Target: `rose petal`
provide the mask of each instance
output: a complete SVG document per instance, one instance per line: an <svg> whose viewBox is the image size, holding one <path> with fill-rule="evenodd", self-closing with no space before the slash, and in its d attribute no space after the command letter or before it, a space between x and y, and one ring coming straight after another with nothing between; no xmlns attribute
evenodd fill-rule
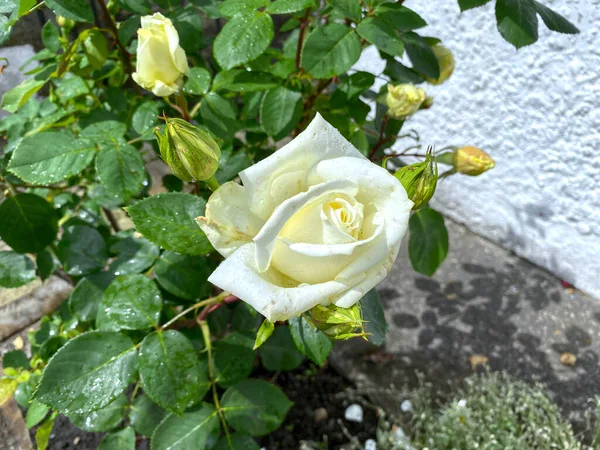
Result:
<svg viewBox="0 0 600 450"><path fill-rule="evenodd" d="M244 187L234 182L227 182L220 186L211 196L207 204L204 217L198 217L196 221L216 250L225 257L229 256L239 247L252 241L263 224L249 209Z"/></svg>
<svg viewBox="0 0 600 450"><path fill-rule="evenodd" d="M300 133L296 138L269 157L241 172L240 176L247 191L252 211L263 220L267 220L275 207L294 195L307 190L306 178L310 170L320 161L344 156L363 160L367 159L334 128L317 113L315 117L304 132Z"/></svg>

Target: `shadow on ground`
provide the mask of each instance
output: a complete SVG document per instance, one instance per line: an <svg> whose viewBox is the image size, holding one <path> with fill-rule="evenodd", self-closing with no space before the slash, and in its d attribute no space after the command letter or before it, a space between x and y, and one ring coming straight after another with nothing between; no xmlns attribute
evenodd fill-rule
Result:
<svg viewBox="0 0 600 450"><path fill-rule="evenodd" d="M353 380L373 389L375 398L394 411L402 400L391 395L387 387L415 386L419 372L437 387L445 390L449 382L459 381L482 367L472 368L487 357L487 366L492 370L503 370L523 380L543 382L568 417L577 424L583 423L583 413L590 407L593 397L600 394L600 302L572 289L565 289L554 276L471 233L463 227L447 220L452 248L447 260L432 279L416 273L409 268L404 248L389 278L378 287L390 328L385 345L381 350L351 341L337 347L331 362ZM577 359L573 366L564 365L559 360L565 351L574 354Z"/></svg>

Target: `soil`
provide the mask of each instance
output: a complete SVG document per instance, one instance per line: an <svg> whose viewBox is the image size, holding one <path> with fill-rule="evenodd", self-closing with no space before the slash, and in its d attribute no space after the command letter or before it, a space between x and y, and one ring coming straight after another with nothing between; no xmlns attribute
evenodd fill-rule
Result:
<svg viewBox="0 0 600 450"><path fill-rule="evenodd" d="M318 448L329 450L339 449L351 440L345 434L343 428L363 444L368 439L375 439L378 421L377 412L368 402L353 391L353 385L328 365L320 369L309 363L306 363L294 371L280 373L275 382L294 403L281 427L271 434L260 439L259 444L269 450L292 450L299 449L303 440L321 444ZM347 407L355 402L363 407L364 416L362 423L350 422L344 419L344 414ZM323 407L327 412L327 420L315 421L315 410Z"/></svg>
<svg viewBox="0 0 600 450"><path fill-rule="evenodd" d="M377 412L365 399L357 395L353 389L353 384L343 377L330 366L319 368L306 361L294 371L278 373L274 378L273 374L259 369L253 376L271 381L282 389L294 404L288 413L282 426L272 434L256 439L260 446L269 450L296 450L301 448L302 442L312 443L317 448L325 450L337 450L349 443L350 439L345 432L353 436L364 445L365 440L375 438L378 420ZM92 433L83 431L72 425L68 419L61 415L56 419L48 450L96 450L105 433ZM364 416L362 423L350 422L344 419L344 414L347 407L355 402L363 407ZM137 450L149 449L148 439L140 438L136 446ZM326 418L315 421L315 411L320 408L326 409ZM35 428L30 431L32 442L35 442Z"/></svg>

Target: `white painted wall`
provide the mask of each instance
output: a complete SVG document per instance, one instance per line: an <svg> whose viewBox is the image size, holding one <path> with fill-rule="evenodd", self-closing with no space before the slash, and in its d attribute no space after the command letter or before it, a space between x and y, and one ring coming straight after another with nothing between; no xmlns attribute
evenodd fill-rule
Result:
<svg viewBox="0 0 600 450"><path fill-rule="evenodd" d="M456 1L429 1L407 0L405 4L420 13L431 26L422 30L427 35L439 37L455 54L457 66L452 78L441 86L426 86L427 92L436 98L432 109L420 112L406 125L419 131L424 144L434 144L439 148L449 145L475 145L487 151L497 162L495 169L479 177L453 176L439 186L433 206L474 231L499 243L600 299L600 2L596 0L540 0L573 21L581 30L581 35L571 36L549 32L540 20L540 40L535 44L517 51L501 38L496 29L493 3L461 14ZM383 66L375 52L368 52L358 64L363 70L382 71Z"/></svg>

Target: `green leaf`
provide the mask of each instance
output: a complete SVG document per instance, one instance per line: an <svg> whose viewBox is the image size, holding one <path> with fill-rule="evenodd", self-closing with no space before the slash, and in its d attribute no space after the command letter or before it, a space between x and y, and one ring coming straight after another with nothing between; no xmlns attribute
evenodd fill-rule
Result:
<svg viewBox="0 0 600 450"><path fill-rule="evenodd" d="M0 205L0 238L13 249L20 253L39 253L55 240L58 230L58 216L52 205L41 197L33 194L21 193L7 199Z"/></svg>
<svg viewBox="0 0 600 450"><path fill-rule="evenodd" d="M292 338L298 350L319 366L323 366L327 358L333 347L331 340L325 334L319 330L303 316L289 319L289 327Z"/></svg>
<svg viewBox="0 0 600 450"><path fill-rule="evenodd" d="M276 0L272 3L267 6L267 12L273 14L288 14L297 12L303 10L307 8L311 8L315 6L315 0Z"/></svg>
<svg viewBox="0 0 600 450"><path fill-rule="evenodd" d="M83 278L78 282L69 299L69 307L72 314L83 322L89 322L96 319L97 312L97 308L103 297L106 289L115 278L113 274L109 272L99 272L87 276Z"/></svg>
<svg viewBox="0 0 600 450"><path fill-rule="evenodd" d="M66 414L97 410L104 407L116 399L133 380L137 370L137 353L133 342L123 334L111 332L92 331L80 335L71 340L56 353L44 370L40 383L33 397L39 401Z"/></svg>
<svg viewBox="0 0 600 450"><path fill-rule="evenodd" d="M247 153L241 150L233 151L232 147L231 150L227 151L222 147L221 159L219 163L219 169L215 175L218 182L222 184L233 179L243 170L251 166L252 162Z"/></svg>
<svg viewBox="0 0 600 450"><path fill-rule="evenodd" d="M261 104L260 113L260 121L262 126L269 136L273 137L276 141L281 139L294 129L302 117L303 108L302 93L297 91L293 91L281 86L270 90L266 93Z"/></svg>
<svg viewBox="0 0 600 450"><path fill-rule="evenodd" d="M505 40L514 45L517 49L532 44L538 40L538 23L536 7L532 0L497 0L495 10L498 30Z"/></svg>
<svg viewBox="0 0 600 450"><path fill-rule="evenodd" d="M35 271L35 267L32 261L25 255L10 251L0 251L0 287L9 288L16 288L27 284L34 280L36 276Z"/></svg>
<svg viewBox="0 0 600 450"><path fill-rule="evenodd" d="M2 98L1 108L5 110L14 113L20 108L38 91L39 91L46 82L46 80L37 80L34 78L29 78L19 85L5 92Z"/></svg>
<svg viewBox="0 0 600 450"><path fill-rule="evenodd" d="M270 371L288 371L293 370L299 366L303 360L303 356L296 347L287 326L277 326L271 337L259 348L259 353L263 366Z"/></svg>
<svg viewBox="0 0 600 450"><path fill-rule="evenodd" d="M42 425L37 428L35 435L36 444L38 450L46 450L48 445L56 415L57 414L52 414Z"/></svg>
<svg viewBox="0 0 600 450"><path fill-rule="evenodd" d="M255 350L262 346L272 334L275 328L275 324L267 319L265 319L262 323L257 333L254 345L252 350Z"/></svg>
<svg viewBox="0 0 600 450"><path fill-rule="evenodd" d="M409 31L427 26L426 21L418 14L414 11L402 5L395 3L383 3L376 8L374 12L376 16L380 18L395 29L403 31Z"/></svg>
<svg viewBox="0 0 600 450"><path fill-rule="evenodd" d="M204 122L211 132L220 138L227 139L231 138L238 128L237 115L236 111L230 102L214 92L210 92L203 98L200 108L200 114Z"/></svg>
<svg viewBox="0 0 600 450"><path fill-rule="evenodd" d="M207 280L210 275L216 266L207 257L182 255L169 251L165 251L161 256L154 268L155 277L160 286L170 293L178 297L188 300L210 297L211 287Z"/></svg>
<svg viewBox="0 0 600 450"><path fill-rule="evenodd" d="M50 409L46 405L42 404L35 399L30 405L27 411L25 424L28 429L32 428L41 422L45 418L48 413Z"/></svg>
<svg viewBox="0 0 600 450"><path fill-rule="evenodd" d="M137 149L129 144L125 146L116 146L102 150L97 156L95 164L98 177L108 193L124 198L130 197L138 193L143 186L146 176L146 172L144 162L142 157Z"/></svg>
<svg viewBox="0 0 600 450"><path fill-rule="evenodd" d="M233 17L238 14L247 15L254 15L259 8L265 7L269 4L269 0L225 0L219 8L220 13L224 16L229 18Z"/></svg>
<svg viewBox="0 0 600 450"><path fill-rule="evenodd" d="M263 380L252 379L243 381L227 389L220 401L227 422L239 432L252 436L261 436L272 432L281 425L288 411L293 404L279 388Z"/></svg>
<svg viewBox="0 0 600 450"><path fill-rule="evenodd" d="M135 450L136 446L136 438L134 430L130 426L116 432L110 433L107 434L100 443L97 450Z"/></svg>
<svg viewBox="0 0 600 450"><path fill-rule="evenodd" d="M345 16L358 23L361 19L362 15L362 9L359 2L355 0L327 0L327 3L333 7Z"/></svg>
<svg viewBox="0 0 600 450"><path fill-rule="evenodd" d="M128 408L128 399L125 394L121 394L112 402L103 408L91 412L73 413L68 416L71 422L77 427L85 431L92 432L105 432L117 428L123 420Z"/></svg>
<svg viewBox="0 0 600 450"><path fill-rule="evenodd" d="M134 274L117 277L106 289L98 310L99 328L105 330L105 325L114 331L124 330L141 330L156 327L159 320L162 307L162 299L159 290L154 281L142 274Z"/></svg>
<svg viewBox="0 0 600 450"><path fill-rule="evenodd" d="M210 243L195 221L196 217L204 215L205 201L198 197L188 194L174 192L155 195L138 202L127 209L138 231L143 234L145 238L164 248L178 253L192 255L200 255L208 253L213 250Z"/></svg>
<svg viewBox="0 0 600 450"><path fill-rule="evenodd" d="M578 28L565 18L551 9L534 0L533 3L537 12L541 17L547 27L551 30L562 33L571 34L576 34L580 32Z"/></svg>
<svg viewBox="0 0 600 450"><path fill-rule="evenodd" d="M431 277L447 256L448 248L448 235L443 216L431 208L422 208L412 215L409 221L410 236L409 239L409 257L414 270L420 273Z"/></svg>
<svg viewBox="0 0 600 450"><path fill-rule="evenodd" d="M56 15L65 17L65 18L80 22L94 22L94 17L90 6L87 2L79 0L46 0L46 4Z"/></svg>
<svg viewBox="0 0 600 450"><path fill-rule="evenodd" d="M54 91L59 98L61 102L65 103L66 102L80 96L87 95L90 91L92 84L91 80L84 80L82 77L75 75L71 72L67 72L63 78L59 79L54 79L54 83L57 87L55 91Z"/></svg>
<svg viewBox="0 0 600 450"><path fill-rule="evenodd" d="M372 344L379 346L383 345L388 328L385 318L379 295L375 289L372 289L359 301L362 309L362 316L365 323L365 331L370 334L367 338Z"/></svg>
<svg viewBox="0 0 600 450"><path fill-rule="evenodd" d="M44 45L47 49L54 53L58 52L61 46L59 38L59 32L57 28L52 21L47 21L43 27L41 33L41 38Z"/></svg>
<svg viewBox="0 0 600 450"><path fill-rule="evenodd" d="M199 362L191 342L182 334L175 330L166 330L149 334L142 342L139 355L139 369L142 387L147 395L160 406L176 414L181 415L189 403L201 400L210 388L207 366Z"/></svg>
<svg viewBox="0 0 600 450"><path fill-rule="evenodd" d="M392 58L389 58L387 62L384 74L390 77L393 82L398 83L411 83L416 84L421 83L425 80L420 74L411 68L406 66Z"/></svg>
<svg viewBox="0 0 600 450"><path fill-rule="evenodd" d="M207 93L210 88L211 82L211 75L209 71L203 68L199 67L191 68L188 74L188 79L183 88L184 92L194 95L203 95Z"/></svg>
<svg viewBox="0 0 600 450"><path fill-rule="evenodd" d="M96 29L90 29L83 40L82 45L84 52L87 57L89 62L94 69L101 69L106 61L108 56L108 45L106 39L100 30Z"/></svg>
<svg viewBox="0 0 600 450"><path fill-rule="evenodd" d="M458 3L461 10L462 11L482 6L490 2L490 0L458 0Z"/></svg>
<svg viewBox="0 0 600 450"><path fill-rule="evenodd" d="M374 45L380 50L394 56L402 56L405 47L393 28L385 21L377 17L367 17L358 24L356 31L359 35L370 43Z"/></svg>
<svg viewBox="0 0 600 450"><path fill-rule="evenodd" d="M427 41L417 34L413 32L409 32L402 35L402 39L406 50L415 70L430 78L438 79L440 74L440 69L438 60Z"/></svg>
<svg viewBox="0 0 600 450"><path fill-rule="evenodd" d="M262 11L253 15L237 15L230 20L223 28L214 41L213 52L216 60L223 69L228 70L241 64L244 64L255 59L263 53L268 47L274 37L273 22L270 16Z"/></svg>
<svg viewBox="0 0 600 450"><path fill-rule="evenodd" d="M142 272L150 267L156 260L160 253L158 247L149 241L143 238L135 238L132 236L127 236L119 239L110 246L110 253L119 255L111 262L109 267L110 271L116 275L122 275Z"/></svg>
<svg viewBox="0 0 600 450"><path fill-rule="evenodd" d="M3 369L10 368L16 368L14 369L22 368L27 370L30 369L29 359L23 350L13 350L5 353L2 358L2 365Z"/></svg>
<svg viewBox="0 0 600 450"><path fill-rule="evenodd" d="M180 40L180 45L186 52L190 53L195 52L204 46L202 37L203 31L203 27L202 18L199 12L199 9L192 5L188 5L181 8L176 8L173 13L169 13L168 17L172 20L173 24L178 32Z"/></svg>
<svg viewBox="0 0 600 450"><path fill-rule="evenodd" d="M231 435L231 441L232 447L230 447L229 443L226 436L222 436L217 443L213 450L231 450L231 448L235 449L246 450L260 450L259 445L250 437L240 433L236 433Z"/></svg>
<svg viewBox="0 0 600 450"><path fill-rule="evenodd" d="M337 23L332 23L323 27L318 27L308 35L303 47L301 57L301 64L302 68L316 78L329 78L346 72L360 57L361 49L360 39L353 29Z"/></svg>
<svg viewBox="0 0 600 450"><path fill-rule="evenodd" d="M217 341L214 345L214 360L215 378L220 387L228 387L248 377L252 371L255 354L252 349L253 343L253 339L246 334L233 331L224 338Z"/></svg>
<svg viewBox="0 0 600 450"><path fill-rule="evenodd" d="M203 450L212 448L218 439L220 432L220 423L217 412L212 404L202 403L200 409L186 413L181 416L171 414L166 417L156 429L152 437L150 450Z"/></svg>
<svg viewBox="0 0 600 450"><path fill-rule="evenodd" d="M101 270L105 265L108 257L104 240L98 231L91 227L79 225L75 225L66 228L57 249L57 255L63 264L65 270L69 275L80 276Z"/></svg>
<svg viewBox="0 0 600 450"><path fill-rule="evenodd" d="M132 116L132 128L140 135L148 136L148 138L153 140L154 138L153 134L147 132L151 131L158 122L159 106L154 100L149 100L140 104L135 110Z"/></svg>
<svg viewBox="0 0 600 450"><path fill-rule="evenodd" d="M60 266L60 262L50 250L47 248L37 254L36 259L37 272L42 281L48 279Z"/></svg>
<svg viewBox="0 0 600 450"><path fill-rule="evenodd" d="M86 140L81 140L70 134L57 132L41 132L23 139L13 152L12 158L8 166L9 171L27 183L38 184L49 184L58 182L79 173L90 164L96 153L96 148Z"/></svg>
<svg viewBox="0 0 600 450"><path fill-rule="evenodd" d="M124 8L139 14L143 15L150 14L152 11L151 6L148 0L118 0L118 4Z"/></svg>
<svg viewBox="0 0 600 450"><path fill-rule="evenodd" d="M213 89L216 91L253 92L262 91L274 88L282 84L283 80L267 72L250 71L241 69L234 69L232 70L218 72L213 83Z"/></svg>
<svg viewBox="0 0 600 450"><path fill-rule="evenodd" d="M141 21L139 16L134 15L119 24L118 33L118 38L120 42L123 46L127 46L133 37L136 35L137 31L141 26Z"/></svg>
<svg viewBox="0 0 600 450"><path fill-rule="evenodd" d="M151 437L155 429L162 421L166 415L167 412L151 400L151 398L147 395L139 395L134 401L131 407L130 416L130 420L131 424L137 433L147 437Z"/></svg>

